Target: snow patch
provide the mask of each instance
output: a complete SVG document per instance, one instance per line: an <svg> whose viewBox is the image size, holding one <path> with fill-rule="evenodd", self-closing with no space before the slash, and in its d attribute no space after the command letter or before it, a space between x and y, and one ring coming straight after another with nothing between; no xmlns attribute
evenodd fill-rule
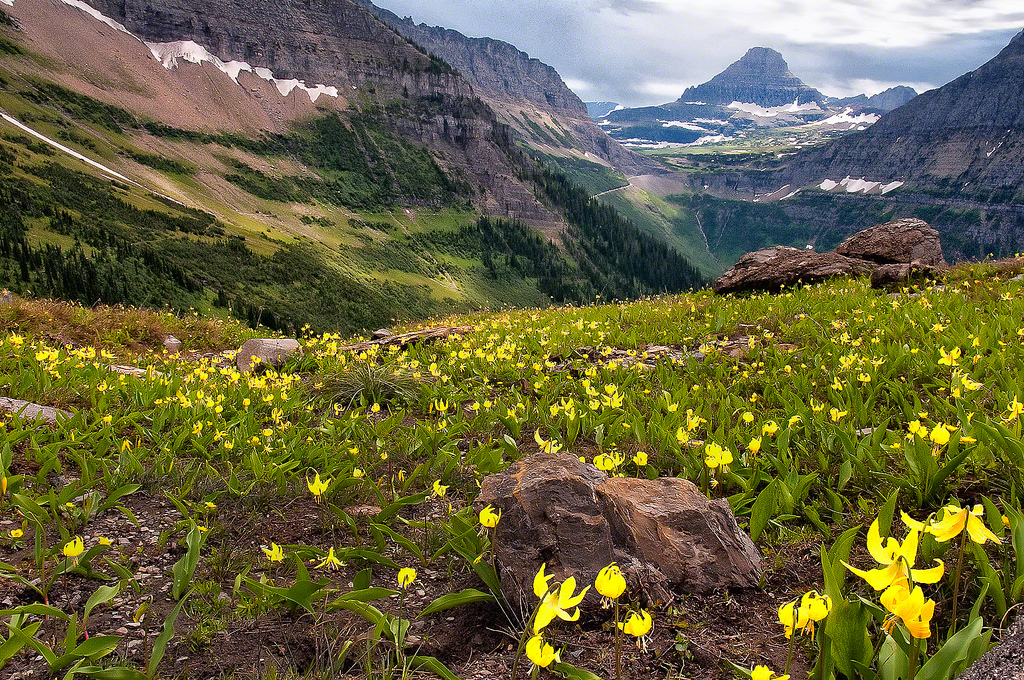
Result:
<svg viewBox="0 0 1024 680"><path fill-rule="evenodd" d="M719 134L720 135L708 135L701 137L686 146L698 146L726 141L730 141L734 138Z"/></svg>
<svg viewBox="0 0 1024 680"><path fill-rule="evenodd" d="M763 118L771 118L783 114L819 113L823 111L816 102L811 102L804 104L799 104L797 99L792 104L788 104L783 106L766 108L756 104L735 101L728 105L728 108L747 113Z"/></svg>
<svg viewBox="0 0 1024 680"><path fill-rule="evenodd" d="M717 125L724 126L729 124L728 121L716 119L700 118L693 119L695 123L699 123Z"/></svg>
<svg viewBox="0 0 1024 680"><path fill-rule="evenodd" d="M849 176L838 182L827 179L823 180L817 187L825 192L842 191L849 193L862 193L866 195L884 195L904 185L903 181L895 181L887 183L866 180L863 178L854 179Z"/></svg>
<svg viewBox="0 0 1024 680"><path fill-rule="evenodd" d="M74 7L86 13L114 29L125 33L129 35L132 35L123 25L104 15L86 3L79 0L62 0L63 3L69 6ZM10 0L9 6L13 6L13 0Z"/></svg>
<svg viewBox="0 0 1024 680"><path fill-rule="evenodd" d="M708 132L709 130L693 123L681 121L670 121L662 123L662 127L666 128L677 127L693 131L702 132Z"/></svg>
<svg viewBox="0 0 1024 680"><path fill-rule="evenodd" d="M0 3L4 4L10 7L14 7L14 0L0 0Z"/></svg>
<svg viewBox="0 0 1024 680"><path fill-rule="evenodd" d="M690 105L699 105L704 106L708 105L704 102L700 101L690 101L688 102L684 102L685 104Z"/></svg>
<svg viewBox="0 0 1024 680"><path fill-rule="evenodd" d="M337 87L318 84L309 87L302 80L294 79L277 80L271 70L261 67L253 68L249 63L238 61L224 62L204 48L193 41L177 41L166 43L145 43L157 60L166 68L170 70L178 67L178 59L197 64L208 62L223 72L237 85L240 72L252 72L261 78L273 83L282 96L288 96L293 90L298 89L306 93L314 103L323 94L337 99L338 93Z"/></svg>
<svg viewBox="0 0 1024 680"><path fill-rule="evenodd" d="M866 113L854 115L852 108L846 107L843 112L833 115L825 119L809 123L807 127L826 125L851 124L848 129L864 129L857 126L873 124L879 120L880 116L876 114Z"/></svg>
<svg viewBox="0 0 1024 680"><path fill-rule="evenodd" d="M612 110L615 111L622 110L626 108L625 105L621 104L619 104Z"/></svg>

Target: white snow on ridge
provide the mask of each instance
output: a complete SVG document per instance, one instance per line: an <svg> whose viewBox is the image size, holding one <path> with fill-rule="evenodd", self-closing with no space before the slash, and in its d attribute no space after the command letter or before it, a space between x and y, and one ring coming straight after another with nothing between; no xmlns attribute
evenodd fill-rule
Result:
<svg viewBox="0 0 1024 680"><path fill-rule="evenodd" d="M706 135L687 145L688 146L701 146L707 144L717 143L719 142L730 141L734 138L719 134L717 135Z"/></svg>
<svg viewBox="0 0 1024 680"><path fill-rule="evenodd" d="M14 0L0 0L0 3L2 3L8 6L13 7L14 5Z"/></svg>
<svg viewBox="0 0 1024 680"><path fill-rule="evenodd" d="M792 104L788 104L784 106L766 108L756 104L735 101L728 105L728 108L751 114L759 117L766 118L776 117L781 114L792 114L803 113L822 112L822 110L816 102L810 102L806 104L799 104L796 99Z"/></svg>
<svg viewBox="0 0 1024 680"><path fill-rule="evenodd" d="M132 35L123 25L104 15L86 3L79 0L61 0L65 4L74 7L86 13L101 22L116 30ZM13 6L13 0L10 0L10 6Z"/></svg>
<svg viewBox="0 0 1024 680"><path fill-rule="evenodd" d="M903 181L895 181L887 183L866 180L862 178L858 179L853 179L848 176L839 182L828 179L823 180L817 187L825 192L844 191L847 193L862 193L866 195L884 195L904 185Z"/></svg>
<svg viewBox="0 0 1024 680"><path fill-rule="evenodd" d="M876 114L866 113L854 115L852 108L847 107L843 112L831 116L825 119L809 123L808 127L815 126L849 123L851 130L864 124L871 125L878 121L880 116Z"/></svg>
<svg viewBox="0 0 1024 680"><path fill-rule="evenodd" d="M702 132L710 132L705 128L693 123L680 121L669 121L662 123L662 127L666 128L677 127L693 131Z"/></svg>
<svg viewBox="0 0 1024 680"><path fill-rule="evenodd" d="M193 41L177 41L167 43L145 43L155 57L166 68L170 70L178 67L178 58L197 65L207 61L226 74L233 82L238 83L238 77L241 72L251 72L275 85L281 96L288 96L295 88L306 92L313 103L323 94L335 98L339 95L336 87L319 84L309 87L303 81L296 79L277 80L269 69L258 67L254 68L248 63L234 60L226 63Z"/></svg>

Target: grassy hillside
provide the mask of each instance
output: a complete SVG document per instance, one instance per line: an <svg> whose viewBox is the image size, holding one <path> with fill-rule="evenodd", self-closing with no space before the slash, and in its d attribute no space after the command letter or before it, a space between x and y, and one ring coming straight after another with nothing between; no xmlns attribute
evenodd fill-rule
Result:
<svg viewBox="0 0 1024 680"><path fill-rule="evenodd" d="M888 663L923 665L917 677L950 678L987 648L993 632L1022 597L1024 449L1021 435L1023 301L1018 260L957 269L941 284L889 293L874 291L862 280L841 280L770 295L715 298L708 291L620 304L459 316L443 322L470 328L437 343L400 349L349 347L335 334L305 337L303 354L280 370L242 376L215 356L142 351L134 357L140 376L117 375L106 367L160 323L196 349L236 346L245 330L204 330L188 318L177 322L127 315L122 334L114 331L108 314L19 301L0 309L0 379L3 395L68 408L71 419L43 428L8 415L1 458L0 535L6 591L2 670L109 677L219 677L229 667L236 677L388 677L413 668L441 677L509 677L526 621L499 605L489 538L473 504L482 478L540 450L562 449L616 475L689 478L707 495L726 500L765 557L761 589L655 599L631 581L622 608L649 611L654 624L643 645L623 644L625 677L650 679L682 674L722 680L758 664L802 678L821 659L820 677L837 678L856 659L863 677L883 677ZM569 623L556 620L538 633L562 651L560 668L616 677L609 609ZM814 638L797 608L812 589L829 597L806 610L821 618ZM789 641L779 620L779 607L801 622ZM63 337L52 329L74 319L80 329ZM527 678L530 661L523 657L516 677Z"/></svg>

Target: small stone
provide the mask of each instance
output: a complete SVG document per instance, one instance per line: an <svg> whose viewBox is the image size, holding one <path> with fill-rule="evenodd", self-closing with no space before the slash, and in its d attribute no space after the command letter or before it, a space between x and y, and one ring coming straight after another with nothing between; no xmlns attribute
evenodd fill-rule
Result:
<svg viewBox="0 0 1024 680"><path fill-rule="evenodd" d="M257 364L264 364L277 368L281 367L289 356L296 353L302 354L301 347L296 339L248 339L238 350L235 359L238 370L244 373L252 371Z"/></svg>
<svg viewBox="0 0 1024 680"><path fill-rule="evenodd" d="M115 634L123 636L123 635L127 635L129 631L126 627L123 626L116 629Z"/></svg>
<svg viewBox="0 0 1024 680"><path fill-rule="evenodd" d="M183 346L182 342L173 335L167 335L163 341L163 345L169 353L177 353L181 351Z"/></svg>

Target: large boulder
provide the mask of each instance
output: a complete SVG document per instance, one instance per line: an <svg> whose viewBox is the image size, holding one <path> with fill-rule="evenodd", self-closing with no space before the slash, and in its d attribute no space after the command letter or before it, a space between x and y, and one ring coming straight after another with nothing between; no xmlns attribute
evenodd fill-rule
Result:
<svg viewBox="0 0 1024 680"><path fill-rule="evenodd" d="M713 283L714 293L723 294L758 290L765 291L777 291L781 288L800 283L815 283L839 276L853 276L868 273L874 268L870 263L834 253L818 253L785 246L776 246L746 254L739 259L736 264Z"/></svg>
<svg viewBox="0 0 1024 680"><path fill-rule="evenodd" d="M506 472L484 478L478 502L500 508L503 514L495 532L493 548L504 597L525 612L537 603L532 591L533 578L543 563L558 581L575 575L580 588L592 582L599 571L613 561L618 563L632 585L641 583L672 588L683 592L704 593L720 588L757 586L762 564L756 547L738 527L727 502L709 500L688 480L669 478L654 481L611 477L567 453L540 453L513 464ZM592 591L582 606L597 607L600 597Z"/></svg>
<svg viewBox="0 0 1024 680"><path fill-rule="evenodd" d="M924 221L916 218L905 218L877 225L861 231L847 238L833 251L838 254L879 264L909 264L913 263L934 267L946 267L938 232Z"/></svg>
<svg viewBox="0 0 1024 680"><path fill-rule="evenodd" d="M58 420L71 418L73 414L67 411L7 397L0 397L0 411L17 415L24 421L34 421L44 424L51 425L56 424Z"/></svg>
<svg viewBox="0 0 1024 680"><path fill-rule="evenodd" d="M235 359L238 370L244 373L250 372L259 364L276 368L280 368L288 357L295 353L301 353L301 347L296 339L249 339L241 346L236 354Z"/></svg>

